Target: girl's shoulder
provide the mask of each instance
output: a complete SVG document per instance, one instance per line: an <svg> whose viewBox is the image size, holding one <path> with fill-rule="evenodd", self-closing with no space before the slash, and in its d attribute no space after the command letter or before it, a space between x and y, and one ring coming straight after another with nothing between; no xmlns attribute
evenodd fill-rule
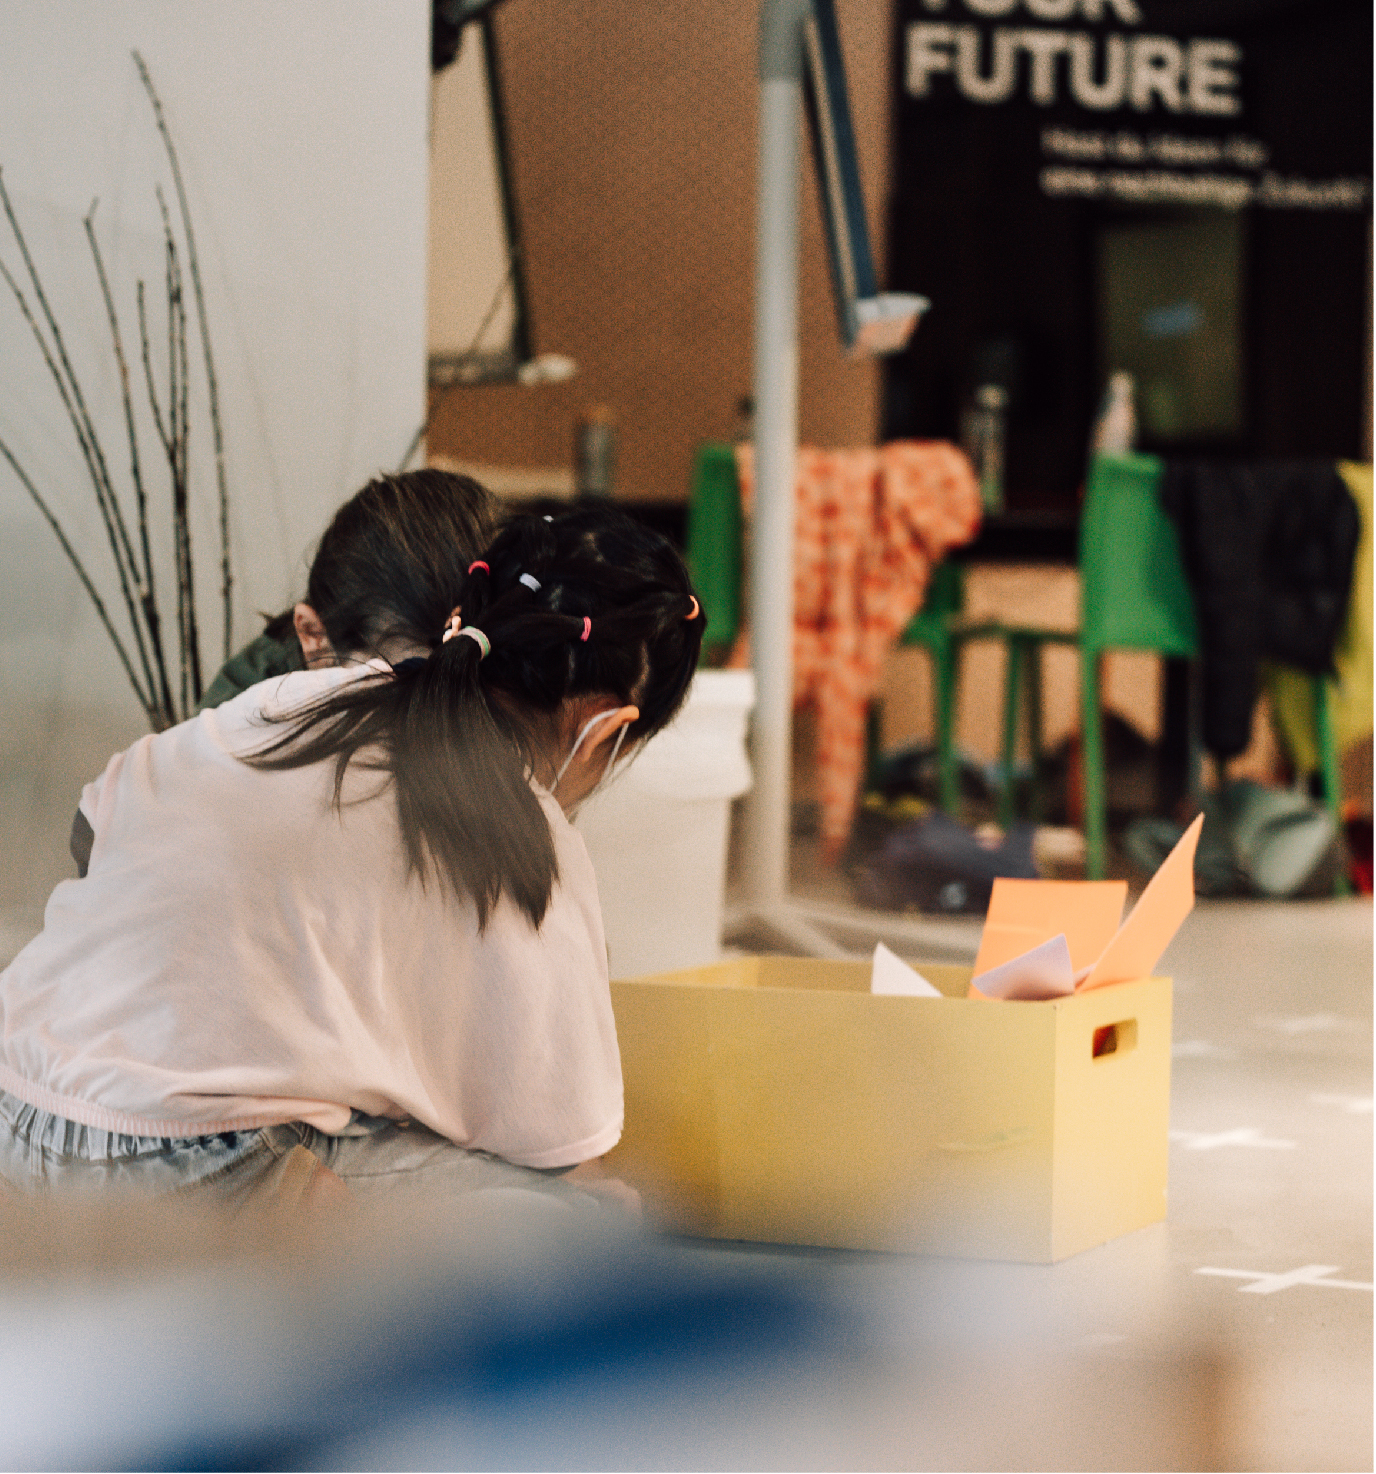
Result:
<svg viewBox="0 0 1376 1474"><path fill-rule="evenodd" d="M349 681L386 675L391 670L385 661L374 659L352 664L274 673L241 691L219 706L203 710L191 720L226 735L247 730L265 734L265 728L290 718L293 713L305 708Z"/></svg>

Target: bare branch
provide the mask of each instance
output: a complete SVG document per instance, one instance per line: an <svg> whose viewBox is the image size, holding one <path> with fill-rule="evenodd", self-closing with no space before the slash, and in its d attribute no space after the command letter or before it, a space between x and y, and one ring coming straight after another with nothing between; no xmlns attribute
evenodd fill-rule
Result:
<svg viewBox="0 0 1376 1474"><path fill-rule="evenodd" d="M186 714L187 664L185 644L184 585L181 573L181 538L176 514L177 502L177 450L174 438L175 423L165 422L151 365L151 345L147 320L144 281L138 280L136 293L140 332L141 354L151 412L171 472L173 487L173 555L178 604L177 621L179 652L181 711ZM177 708L168 690L167 707L170 721L176 720Z"/></svg>
<svg viewBox="0 0 1376 1474"><path fill-rule="evenodd" d="M151 692L141 687L128 653L113 624L102 600L77 554L61 526L37 488L4 441L0 439L0 455L4 456L50 526L91 600L114 645L139 701L155 730L168 726Z"/></svg>
<svg viewBox="0 0 1376 1474"><path fill-rule="evenodd" d="M130 572L136 583L141 585L137 563L113 484L77 378L66 353L65 344L58 323L49 303L0 172L0 199L22 256L38 302L47 324L71 393L70 404L74 404L85 430L94 464L92 473L102 488L109 504L110 516L122 543Z"/></svg>
<svg viewBox="0 0 1376 1474"><path fill-rule="evenodd" d="M143 591L142 581L126 535L121 540L117 509L111 508L108 478L102 477L103 461L97 462L98 447L93 445L94 429L74 404L63 375L21 289L4 263L0 261L0 274L12 292L23 316L29 325L55 383L86 462L114 560L140 660L151 692L155 684L135 600L134 590ZM26 259L30 259L30 272L36 276L20 227L10 205L8 195L0 177L0 196Z"/></svg>
<svg viewBox="0 0 1376 1474"><path fill-rule="evenodd" d="M215 456L220 519L224 658L228 659L232 651L232 575L229 546L229 516L222 429L219 415L218 392L209 328L190 213L177 154L164 117L161 101L143 57L136 49L132 54L151 103L159 131L163 139L178 197L179 210L186 239L188 262L196 304L206 372Z"/></svg>
<svg viewBox="0 0 1376 1474"><path fill-rule="evenodd" d="M137 284L137 300L143 363L145 372L145 380L156 429L166 454L170 459L172 443L164 423L151 368L150 343L147 327L145 308L144 284L141 279Z"/></svg>
<svg viewBox="0 0 1376 1474"><path fill-rule="evenodd" d="M93 201L89 212L83 222L106 308L114 354L119 372L130 454L130 472L135 491L144 576L140 596L163 710L170 716L172 708L161 635L161 621L156 600L154 565L150 546L146 490L142 478L128 367L116 310L103 259L94 227L94 219L98 201Z"/></svg>
<svg viewBox="0 0 1376 1474"><path fill-rule="evenodd" d="M117 314L102 255L94 228L94 219L99 200L94 200L83 222L107 313L115 358L119 372L130 452L130 470L138 507L144 581L150 594L154 586L154 571L149 543L146 510L146 493L142 482L135 421L133 413L128 371Z"/></svg>
<svg viewBox="0 0 1376 1474"><path fill-rule="evenodd" d="M175 561L177 583L180 650L180 712L185 719L200 696L200 666L194 592L194 571L189 513L188 428L188 371L185 302L180 262L167 208L160 187L156 191L164 225L169 369L168 408Z"/></svg>

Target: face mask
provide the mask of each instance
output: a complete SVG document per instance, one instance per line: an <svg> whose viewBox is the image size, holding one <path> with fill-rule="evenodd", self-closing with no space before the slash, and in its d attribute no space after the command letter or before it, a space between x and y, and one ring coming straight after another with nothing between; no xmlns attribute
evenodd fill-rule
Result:
<svg viewBox="0 0 1376 1474"><path fill-rule="evenodd" d="M580 730L567 757L554 778L549 791L553 793L576 756L588 735L598 723L616 715L622 709L618 707L595 714ZM605 773L610 773L618 757L629 724L625 724L618 732Z"/></svg>

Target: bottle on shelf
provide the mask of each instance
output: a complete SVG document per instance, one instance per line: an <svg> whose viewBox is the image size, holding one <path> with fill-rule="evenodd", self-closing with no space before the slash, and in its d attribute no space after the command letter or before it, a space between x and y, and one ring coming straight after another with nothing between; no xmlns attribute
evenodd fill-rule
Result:
<svg viewBox="0 0 1376 1474"><path fill-rule="evenodd" d="M579 496L611 497L613 489L616 429L615 418L607 406L597 405L589 408L577 423L575 437L575 469L576 491Z"/></svg>
<svg viewBox="0 0 1376 1474"><path fill-rule="evenodd" d="M1091 444L1091 454L1126 455L1132 451L1136 437L1135 385L1132 374L1118 370L1110 376Z"/></svg>
<svg viewBox="0 0 1376 1474"><path fill-rule="evenodd" d="M1008 394L1005 388L999 384L988 383L979 386L974 393L972 406L965 412L962 438L980 487L981 498L986 515L996 515L1004 511L1004 456Z"/></svg>

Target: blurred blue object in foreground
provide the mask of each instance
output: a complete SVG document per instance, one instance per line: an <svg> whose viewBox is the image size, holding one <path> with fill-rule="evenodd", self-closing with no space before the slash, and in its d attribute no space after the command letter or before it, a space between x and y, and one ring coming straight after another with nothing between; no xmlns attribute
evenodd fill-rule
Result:
<svg viewBox="0 0 1376 1474"><path fill-rule="evenodd" d="M0 1372L6 1392L0 1427L0 1467L36 1469L835 1468L1217 1468L1220 1382L1216 1360L1181 1340L1086 1359L1073 1276L1023 1275L1024 1268L817 1251L766 1250L651 1238L608 1210L571 1208L519 1192L439 1204L417 1200L285 1224L194 1216L181 1204L0 1202Z"/></svg>

